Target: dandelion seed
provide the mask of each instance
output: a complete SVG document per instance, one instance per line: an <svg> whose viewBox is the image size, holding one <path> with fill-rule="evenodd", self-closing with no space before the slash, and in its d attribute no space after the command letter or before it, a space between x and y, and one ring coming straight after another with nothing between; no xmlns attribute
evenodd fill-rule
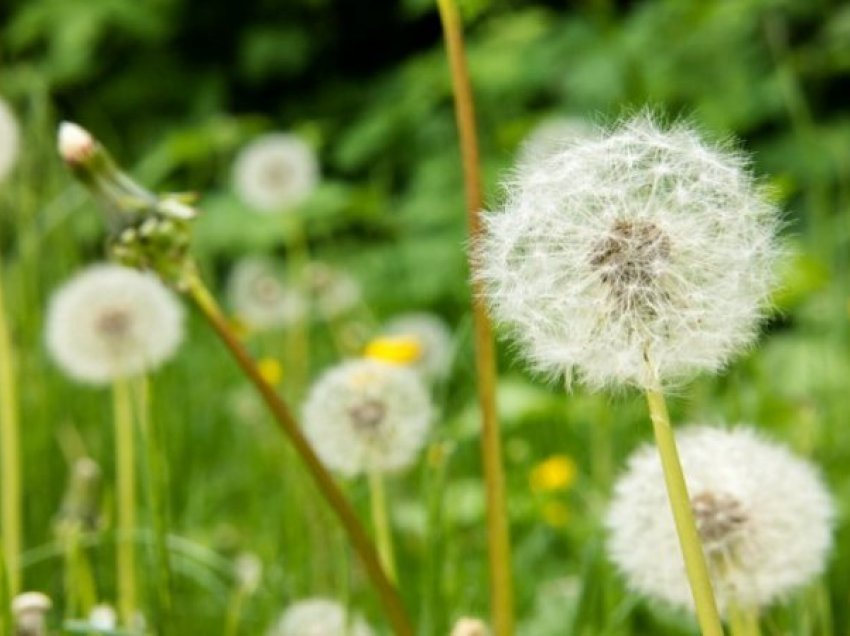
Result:
<svg viewBox="0 0 850 636"><path fill-rule="evenodd" d="M360 615L352 615L339 603L329 599L317 598L298 601L287 608L274 628L268 632L268 636L373 636L374 632Z"/></svg>
<svg viewBox="0 0 850 636"><path fill-rule="evenodd" d="M283 211L299 206L314 190L319 180L319 165L314 151L298 136L286 133L273 133L258 138L243 149L236 159L233 172L234 187L241 198L259 212L268 213Z"/></svg>
<svg viewBox="0 0 850 636"><path fill-rule="evenodd" d="M485 623L479 619L465 617L458 620L453 627L451 632L451 636L489 636L490 632Z"/></svg>
<svg viewBox="0 0 850 636"><path fill-rule="evenodd" d="M348 477L365 472L384 472L401 470L411 465L424 445L430 425L432 409L428 393L419 376L409 369L377 361L365 359L347 361L325 373L313 386L304 407L304 430L322 461L330 468Z"/></svg>
<svg viewBox="0 0 850 636"><path fill-rule="evenodd" d="M384 333L393 336L408 336L417 340L423 352L414 366L428 381L437 382L445 379L451 371L454 355L454 347L452 333L446 322L434 314L415 312L400 315L392 319L384 328Z"/></svg>
<svg viewBox="0 0 850 636"><path fill-rule="evenodd" d="M733 604L740 608L762 608L781 598L816 577L823 569L832 542L831 530L834 513L831 499L813 466L748 428L722 429L690 426L677 437L693 509L720 610L724 613ZM631 457L626 471L617 482L606 520L609 556L635 591L680 607L693 608L673 520L669 512L660 462L654 448L644 446Z"/></svg>
<svg viewBox="0 0 850 636"><path fill-rule="evenodd" d="M497 319L509 327L527 358L541 371L570 378L574 373L592 387L625 383L648 388L645 353L649 350L660 377L668 383L702 370L716 370L754 339L774 279L773 266L780 252L776 242L777 214L753 180L743 157L729 150L708 145L686 126L663 129L646 116L636 117L607 134L584 137L551 154L521 165L514 179L506 185L507 199L503 210L488 215L486 236L477 248L486 297Z"/></svg>
<svg viewBox="0 0 850 636"><path fill-rule="evenodd" d="M46 335L47 346L59 366L72 378L92 384L106 384L119 377L126 377L156 369L173 355L182 340L182 308L171 292L154 276L117 265L95 265L83 271L57 291L51 300L47 316Z"/></svg>
<svg viewBox="0 0 850 636"><path fill-rule="evenodd" d="M18 122L10 106L0 97L0 183L9 175L17 160L20 149L20 135Z"/></svg>
<svg viewBox="0 0 850 636"><path fill-rule="evenodd" d="M228 293L230 304L242 322L257 330L263 330L290 326L304 319L308 309L304 297L281 279L280 269L270 261L253 257L249 257L238 262L232 271L228 284Z"/></svg>

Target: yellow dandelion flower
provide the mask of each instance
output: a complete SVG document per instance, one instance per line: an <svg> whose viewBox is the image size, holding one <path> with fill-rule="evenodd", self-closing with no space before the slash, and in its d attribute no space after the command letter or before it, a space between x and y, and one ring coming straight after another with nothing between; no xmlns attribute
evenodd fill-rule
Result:
<svg viewBox="0 0 850 636"><path fill-rule="evenodd" d="M272 386L278 385L281 381L283 376L283 372L281 364L273 358L267 357L259 360L257 364L260 374L265 381L267 383Z"/></svg>
<svg viewBox="0 0 850 636"><path fill-rule="evenodd" d="M544 504L541 510L541 514L545 523L554 528L561 528L567 525L570 516L568 507L564 503L557 501L549 501Z"/></svg>
<svg viewBox="0 0 850 636"><path fill-rule="evenodd" d="M402 365L409 365L415 363L421 358L423 351L422 346L418 339L408 336L383 336L373 340L367 344L364 353L366 358L383 362Z"/></svg>
<svg viewBox="0 0 850 636"><path fill-rule="evenodd" d="M553 455L535 466L531 471L529 477L530 488L535 493L544 493L568 489L575 481L577 474L577 468L573 459L565 455Z"/></svg>

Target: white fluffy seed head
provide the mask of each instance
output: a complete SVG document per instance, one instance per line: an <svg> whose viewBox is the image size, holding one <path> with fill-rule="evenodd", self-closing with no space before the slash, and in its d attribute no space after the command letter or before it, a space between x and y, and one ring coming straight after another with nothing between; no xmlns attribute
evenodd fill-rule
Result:
<svg viewBox="0 0 850 636"><path fill-rule="evenodd" d="M503 210L486 215L486 235L477 247L481 281L495 318L509 327L524 354L536 368L553 376L579 377L593 388L622 383L645 386L649 380L643 355L648 348L662 381L673 382L701 370L716 370L754 339L774 278L774 264L780 253L776 240L777 214L753 179L743 158L738 153L705 143L691 128L681 125L664 129L647 116L639 116L605 133L581 137L539 160L523 163L506 187L507 198Z"/></svg>
<svg viewBox="0 0 850 636"><path fill-rule="evenodd" d="M269 631L268 636L373 636L374 632L360 615L350 615L341 604L333 600L321 598L312 598L298 601L287 608L275 626Z"/></svg>
<svg viewBox="0 0 850 636"><path fill-rule="evenodd" d="M490 631L482 620L475 618L464 617L459 619L454 625L451 632L451 636L490 636Z"/></svg>
<svg viewBox="0 0 850 636"><path fill-rule="evenodd" d="M118 621L117 613L113 606L106 604L98 604L93 607L89 613L88 622L91 627L102 630L107 631L116 629Z"/></svg>
<svg viewBox="0 0 850 636"><path fill-rule="evenodd" d="M8 176L17 160L20 149L20 134L18 122L10 106L0 97L0 183Z"/></svg>
<svg viewBox="0 0 850 636"><path fill-rule="evenodd" d="M421 348L421 355L414 365L415 369L421 373L426 380L436 382L445 379L451 370L454 356L454 344L451 330L444 320L437 315L419 312L413 312L396 316L388 322L384 329L385 334L395 336L406 336L414 339Z"/></svg>
<svg viewBox="0 0 850 636"><path fill-rule="evenodd" d="M305 269L306 284L311 294L316 314L322 319L330 321L352 311L362 301L362 290L359 282L348 273L325 263L316 261L309 264Z"/></svg>
<svg viewBox="0 0 850 636"><path fill-rule="evenodd" d="M117 378L130 376L154 370L174 354L183 338L183 310L175 296L153 275L116 265L100 264L88 268L65 284L52 297L48 311L46 327L46 344L57 364L70 376L80 381L97 385L106 384Z"/></svg>
<svg viewBox="0 0 850 636"><path fill-rule="evenodd" d="M321 459L329 468L346 476L352 476L369 471L386 472L402 470L412 464L425 443L432 417L432 407L428 392L418 374L407 368L367 359L358 359L345 362L331 369L319 378L312 388L305 404L303 420L306 434Z"/></svg>
<svg viewBox="0 0 850 636"><path fill-rule="evenodd" d="M676 436L694 514L703 543L719 608L725 612L733 602L742 607L763 608L811 580L823 570L832 541L833 503L814 467L775 443L762 438L751 428L720 429L704 427L689 427ZM606 520L608 534L607 549L610 557L635 591L679 607L693 609L693 604L656 448L647 444L630 458L625 473L618 479Z"/></svg>
<svg viewBox="0 0 850 636"><path fill-rule="evenodd" d="M263 330L289 326L304 319L308 310L307 302L302 294L296 289L285 282L283 268L271 261L254 257L248 257L235 264L228 282L228 296L231 307L238 317L250 327L259 330Z"/></svg>
<svg viewBox="0 0 850 636"><path fill-rule="evenodd" d="M314 151L298 136L288 133L273 133L264 135L247 145L237 156L233 170L233 181L236 192L249 206L262 213L281 212L299 206L315 189L319 179L319 164Z"/></svg>

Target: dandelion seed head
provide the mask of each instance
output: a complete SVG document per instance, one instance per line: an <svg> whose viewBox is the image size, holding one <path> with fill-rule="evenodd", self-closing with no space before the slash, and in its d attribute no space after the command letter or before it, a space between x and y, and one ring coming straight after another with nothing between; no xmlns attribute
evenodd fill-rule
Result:
<svg viewBox="0 0 850 636"><path fill-rule="evenodd" d="M263 330L289 326L305 318L308 310L307 303L302 294L284 281L282 268L270 261L254 257L248 257L235 264L228 282L228 291L229 303L232 309L244 323L254 329Z"/></svg>
<svg viewBox="0 0 850 636"><path fill-rule="evenodd" d="M20 134L19 125L13 111L6 101L0 98L0 183L9 175L17 160L20 150Z"/></svg>
<svg viewBox="0 0 850 636"><path fill-rule="evenodd" d="M531 165L535 162L553 155L578 140L591 135L594 130L590 122L578 117L570 117L561 116L544 119L533 128L520 145L518 156L519 165L527 164Z"/></svg>
<svg viewBox="0 0 850 636"><path fill-rule="evenodd" d="M322 262L312 262L305 269L305 277L313 299L315 311L322 320L333 320L349 312L356 307L362 298L362 291L359 282L349 274Z"/></svg>
<svg viewBox="0 0 850 636"><path fill-rule="evenodd" d="M507 184L503 210L486 215L486 233L477 248L484 294L497 320L508 327L522 352L537 369L553 376L578 377L594 388L615 384L647 385L645 353L648 349L662 381L675 382L695 373L720 369L738 352L753 341L775 279L773 266L781 253L776 238L779 217L739 154L722 146L711 146L685 125L664 128L643 114L607 132L577 137L547 155L520 164L513 178Z"/></svg>
<svg viewBox="0 0 850 636"><path fill-rule="evenodd" d="M263 136L250 143L239 154L233 167L233 179L235 190L244 201L258 212L269 213L285 211L301 204L315 189L319 179L319 164L314 151L298 136L288 133L271 133Z"/></svg>
<svg viewBox="0 0 850 636"><path fill-rule="evenodd" d="M89 613L88 622L90 627L102 630L115 630L117 626L118 620L117 613L113 606L106 604L98 604L93 607Z"/></svg>
<svg viewBox="0 0 850 636"><path fill-rule="evenodd" d="M725 612L733 602L744 607L762 608L803 586L823 570L832 539L833 503L814 467L777 444L763 438L750 428L721 429L689 426L676 437L697 526L703 544L719 608ZM679 607L693 609L693 603L664 484L663 474L656 448L647 445L630 458L625 473L618 479L606 520L609 556L635 591Z"/></svg>
<svg viewBox="0 0 850 636"><path fill-rule="evenodd" d="M425 443L431 421L432 407L428 393L420 377L410 369L369 359L358 359L345 362L326 372L313 386L304 407L305 432L322 460L329 468L349 477L372 470L381 472L402 470L412 464Z"/></svg>
<svg viewBox="0 0 850 636"><path fill-rule="evenodd" d="M451 636L490 636L490 631L482 620L476 618L464 617L457 620L452 629Z"/></svg>
<svg viewBox="0 0 850 636"><path fill-rule="evenodd" d="M275 626L269 632L268 636L374 636L374 632L361 616L357 615L351 616L341 604L333 600L321 598L312 598L298 601L287 608Z"/></svg>
<svg viewBox="0 0 850 636"><path fill-rule="evenodd" d="M449 327L443 319L436 315L424 312L413 312L396 316L388 322L383 331L386 335L412 337L419 343L422 353L414 366L429 382L438 382L445 379L450 372L454 357L454 346L452 333Z"/></svg>
<svg viewBox="0 0 850 636"><path fill-rule="evenodd" d="M46 344L55 361L70 376L80 381L93 384L106 384L117 378L131 376L156 369L174 354L183 338L183 314L181 305L171 292L153 275L116 265L100 264L88 268L60 288L51 299L46 322Z"/></svg>

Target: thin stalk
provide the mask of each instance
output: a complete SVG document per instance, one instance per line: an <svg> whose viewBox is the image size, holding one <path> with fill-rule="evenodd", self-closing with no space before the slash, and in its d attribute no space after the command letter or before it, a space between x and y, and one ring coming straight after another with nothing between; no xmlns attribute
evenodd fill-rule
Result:
<svg viewBox="0 0 850 636"><path fill-rule="evenodd" d="M158 610L158 627L162 635L166 636L174 631L173 618L173 581L167 540L169 527L166 501L168 489L168 475L159 425L150 417L150 388L148 379L143 375L134 380L132 390L135 401L135 415L141 431L144 446L143 457L148 504L151 516L153 529L153 538L155 586Z"/></svg>
<svg viewBox="0 0 850 636"><path fill-rule="evenodd" d="M0 271L0 465L2 465L2 477L0 481L2 492L2 513L0 525L2 532L2 544L7 580L6 588L11 599L21 590L21 572L19 560L22 549L22 501L20 451L20 428L15 367L15 353L10 331L10 327L7 321L3 290L2 271Z"/></svg>
<svg viewBox="0 0 850 636"><path fill-rule="evenodd" d="M730 631L730 636L760 636L760 632L758 611L754 609L745 609L732 604L728 612L728 619Z"/></svg>
<svg viewBox="0 0 850 636"><path fill-rule="evenodd" d="M666 402L657 376L647 353L650 383L645 391L656 442L661 461L668 496L696 609L697 619L703 636L723 636L723 630L714 596L705 556L697 529L673 432L670 422Z"/></svg>
<svg viewBox="0 0 850 636"><path fill-rule="evenodd" d="M375 589L383 606L393 630L397 636L414 636L413 627L396 589L388 578L381 565L376 551L356 513L306 439L289 409L276 392L262 377L255 362L233 332L217 304L199 277L195 275L189 278L186 291L211 326L228 349L247 378L253 383L277 422L304 463L321 493L337 516Z"/></svg>
<svg viewBox="0 0 850 636"><path fill-rule="evenodd" d="M383 567L392 582L397 585L397 574L392 536L392 532L387 513L387 505L383 477L377 470L369 470L369 477L370 499L373 526L379 556Z"/></svg>
<svg viewBox="0 0 850 636"><path fill-rule="evenodd" d="M128 383L122 379L117 379L113 385L113 397L115 436L116 498L117 513L116 534L116 573L119 616L123 625L128 626L134 621L137 605L137 588L135 558L135 547L133 537L136 526L136 495L134 433L132 403Z"/></svg>
<svg viewBox="0 0 850 636"><path fill-rule="evenodd" d="M225 623L224 636L238 636L240 623L242 614L242 609L247 593L243 585L239 584L232 593L228 606Z"/></svg>
<svg viewBox="0 0 850 636"><path fill-rule="evenodd" d="M304 315L296 320L287 330L286 347L288 355L284 358L288 363L287 373L290 381L288 383L293 399L297 401L301 399L309 381L310 371L310 315ZM283 217L289 221L288 244L289 269L288 282L299 294L304 294L306 285L304 278L304 271L309 259L309 248L303 219L295 213L286 213Z"/></svg>
<svg viewBox="0 0 850 636"><path fill-rule="evenodd" d="M87 616L97 601L97 595L95 581L83 542L83 534L80 525L75 523L66 529L62 539L64 548L65 572L66 618L72 618L76 616Z"/></svg>
<svg viewBox="0 0 850 636"><path fill-rule="evenodd" d="M483 302L483 291L477 278L473 275L472 292L472 303L478 397L482 415L482 454L486 491L491 613L495 636L509 636L513 634L515 621L512 582L510 542L501 446L496 407L496 367L492 327ZM465 57L461 18L455 0L437 0L451 71L457 127L459 132L466 196L467 215L470 238L474 245L482 233L482 193L474 105ZM474 250L469 251L470 270L474 273L478 270Z"/></svg>

